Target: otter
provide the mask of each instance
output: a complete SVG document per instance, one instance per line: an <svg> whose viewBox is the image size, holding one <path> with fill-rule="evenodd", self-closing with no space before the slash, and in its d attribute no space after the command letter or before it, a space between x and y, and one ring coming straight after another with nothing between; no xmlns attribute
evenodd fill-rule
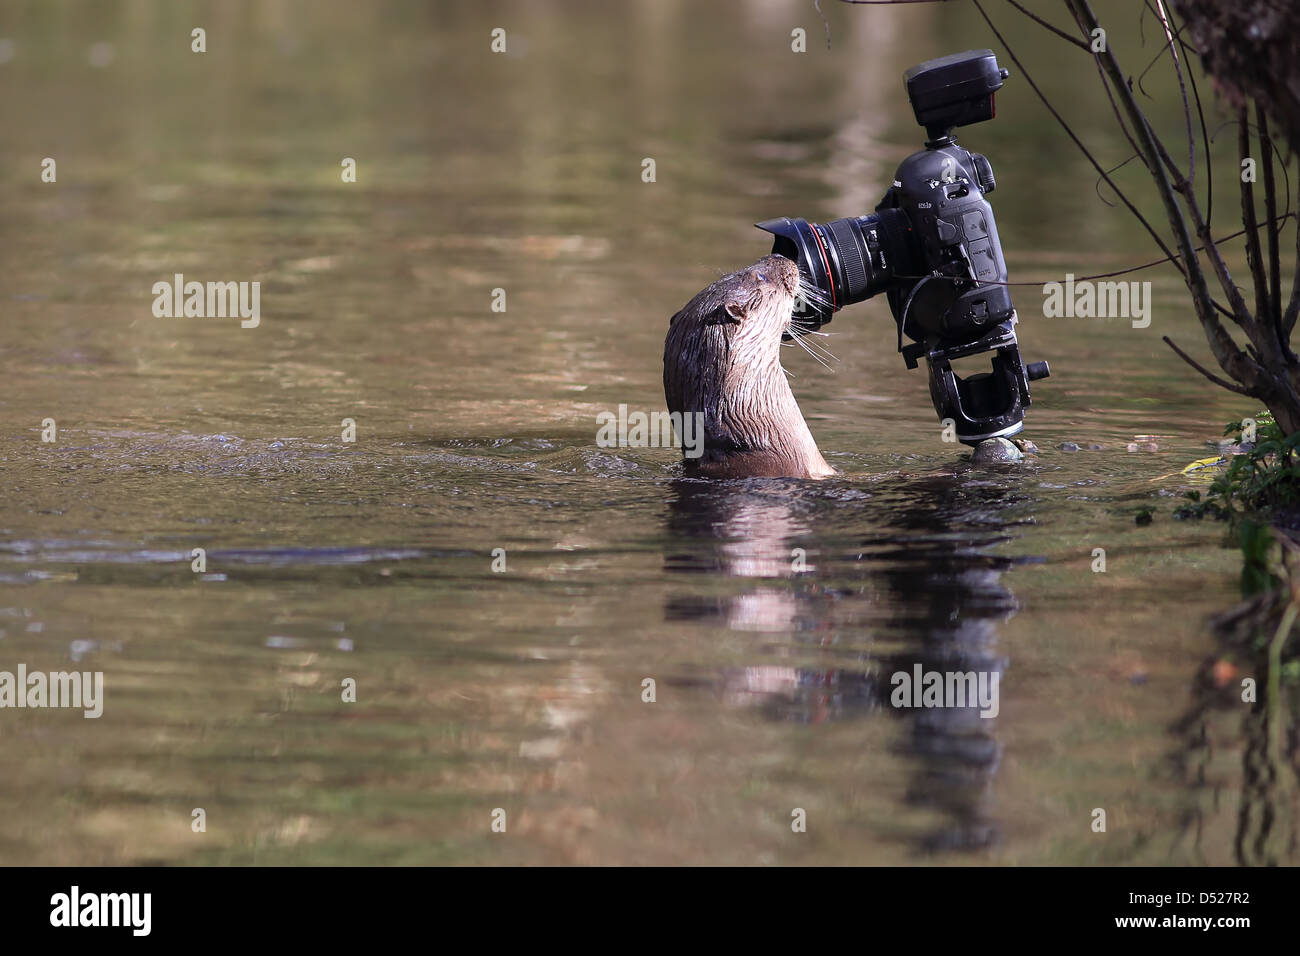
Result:
<svg viewBox="0 0 1300 956"><path fill-rule="evenodd" d="M668 409L683 416L702 411L704 427L702 454L694 459L683 455L688 475L716 478L773 477L823 478L836 474L821 455L793 395L779 360L783 333L792 332L792 309L800 284L798 268L792 260L770 254L748 268L723 277L704 289L671 319L665 345L663 381Z"/></svg>

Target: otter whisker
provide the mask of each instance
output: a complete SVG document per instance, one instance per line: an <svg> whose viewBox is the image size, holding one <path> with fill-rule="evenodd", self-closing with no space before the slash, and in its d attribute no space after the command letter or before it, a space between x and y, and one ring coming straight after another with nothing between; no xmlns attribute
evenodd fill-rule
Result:
<svg viewBox="0 0 1300 956"><path fill-rule="evenodd" d="M797 336L793 338L793 342L796 343L816 361L830 372L830 365L819 355L810 348L808 344L804 342L801 338Z"/></svg>
<svg viewBox="0 0 1300 956"><path fill-rule="evenodd" d="M824 348L813 343L804 343L811 354L819 355L832 362L839 361L837 357L832 353Z"/></svg>
<svg viewBox="0 0 1300 956"><path fill-rule="evenodd" d="M831 354L829 350L824 343L818 342L809 338L809 336L814 334L827 335L828 333L805 332L800 338L803 340L805 345L826 352L826 354Z"/></svg>
<svg viewBox="0 0 1300 956"><path fill-rule="evenodd" d="M824 312L831 309L832 303L826 292L805 280L801 276L798 286L797 295L801 301L820 307Z"/></svg>
<svg viewBox="0 0 1300 956"><path fill-rule="evenodd" d="M817 349L829 355L832 355L827 347L823 344L809 338L809 336L816 335L823 337L829 337L830 333L820 332L815 329L805 329L800 330L796 338L800 339L805 346ZM791 329L793 335L795 330Z"/></svg>
<svg viewBox="0 0 1300 956"><path fill-rule="evenodd" d="M823 333L808 329L798 328L792 323L786 327L785 333L791 337L792 343L797 343L806 351L815 356L819 353L833 361L838 361L837 357L824 346L819 343L805 341L804 337L811 334L827 336L831 333Z"/></svg>

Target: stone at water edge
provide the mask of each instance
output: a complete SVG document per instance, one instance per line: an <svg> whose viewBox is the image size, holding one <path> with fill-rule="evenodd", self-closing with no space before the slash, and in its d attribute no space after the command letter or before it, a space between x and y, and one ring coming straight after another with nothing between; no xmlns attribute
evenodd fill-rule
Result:
<svg viewBox="0 0 1300 956"><path fill-rule="evenodd" d="M991 438L981 442L974 448L971 461L976 464L1010 462L1021 460L1025 455L1010 441L1004 438Z"/></svg>

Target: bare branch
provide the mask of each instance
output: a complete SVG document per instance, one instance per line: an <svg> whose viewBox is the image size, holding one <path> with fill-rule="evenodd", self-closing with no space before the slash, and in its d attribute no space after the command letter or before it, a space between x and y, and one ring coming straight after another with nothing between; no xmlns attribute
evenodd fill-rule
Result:
<svg viewBox="0 0 1300 956"><path fill-rule="evenodd" d="M1242 219L1246 234L1246 256L1255 288L1256 316L1266 316L1269 310L1267 286L1260 245L1253 192L1253 184L1243 176L1240 184ZM1238 139L1238 151L1242 160L1249 158L1251 150L1247 107L1239 108Z"/></svg>
<svg viewBox="0 0 1300 956"><path fill-rule="evenodd" d="M1091 52L1090 45L1081 39L1070 35L1043 19L1024 7L1016 0L1008 0L1009 3L1023 14L1057 35L1087 52Z"/></svg>
<svg viewBox="0 0 1300 956"><path fill-rule="evenodd" d="M1176 49L1174 35L1162 0L1154 0L1160 21L1164 30L1168 47L1177 78L1184 112L1188 153L1188 170L1186 179L1190 186L1195 183L1195 141L1192 126L1191 110L1181 60Z"/></svg>
<svg viewBox="0 0 1300 956"><path fill-rule="evenodd" d="M1296 224L1296 269L1293 278L1290 299L1282 323L1283 334L1288 342L1300 311L1300 224ZM1300 211L1300 190L1297 190L1296 201L1297 211Z"/></svg>
<svg viewBox="0 0 1300 956"><path fill-rule="evenodd" d="M1107 82L1099 60L1094 57L1094 60L1102 87L1108 98L1117 124L1132 148L1135 155L1145 163L1145 159L1126 123L1121 113Z"/></svg>
<svg viewBox="0 0 1300 956"><path fill-rule="evenodd" d="M1250 397L1255 397L1243 387L1216 376L1197 362L1179 347L1167 336L1162 336L1162 340L1189 365L1209 380L1220 387Z"/></svg>
<svg viewBox="0 0 1300 956"><path fill-rule="evenodd" d="M1160 249L1186 279L1183 267L1164 239L1118 187L1056 109L1047 98L993 23L979 0L972 0L976 8L1036 94L1079 150L1146 230ZM1144 162L1149 162L1144 152Z"/></svg>
<svg viewBox="0 0 1300 956"><path fill-rule="evenodd" d="M1245 330L1253 342L1258 345L1261 341L1260 325L1247 306L1239 288L1235 283L1200 211L1191 184L1177 174L1171 188L1181 194L1197 236L1204 244L1197 250L1205 252L1228 299L1231 307L1233 320ZM1176 169L1163 143L1146 124L1146 130L1150 136L1153 147L1170 170ZM1186 228L1180 213L1179 226ZM1162 181L1167 182L1163 176L1157 181L1159 189ZM1132 105L1137 108L1135 100Z"/></svg>
<svg viewBox="0 0 1300 956"><path fill-rule="evenodd" d="M1161 164L1163 151L1124 77L1112 50L1108 48L1093 55L1100 59L1112 86L1129 116L1159 193L1186 267L1184 275L1199 319L1214 355L1221 368L1233 378L1249 387L1260 381L1265 371L1238 347L1216 316L1204 273L1194 251L1192 238L1172 185ZM1099 26L1096 15L1087 0L1065 0L1081 26L1089 33ZM1228 278L1225 289L1239 321L1250 322L1250 316L1224 267L1221 279ZM1208 230L1195 212L1195 218L1213 263L1218 251L1209 240ZM1194 191L1189 188L1181 193L1190 211L1196 209Z"/></svg>
<svg viewBox="0 0 1300 956"><path fill-rule="evenodd" d="M1277 206L1273 162L1274 149L1268 133L1268 122L1261 103L1256 100L1256 113L1261 151L1261 160L1264 170L1265 214L1268 220L1269 290L1269 309L1268 314L1281 339L1281 308L1279 232L1275 219Z"/></svg>
<svg viewBox="0 0 1300 956"><path fill-rule="evenodd" d="M1189 69L1187 74L1191 85L1201 130L1202 144L1206 166L1206 226L1212 226L1214 176L1213 178L1213 158L1210 148L1210 139L1194 70ZM1183 33L1187 26L1185 22L1176 33L1180 47L1186 58L1189 48L1195 55L1200 56L1199 51L1191 47L1183 38Z"/></svg>

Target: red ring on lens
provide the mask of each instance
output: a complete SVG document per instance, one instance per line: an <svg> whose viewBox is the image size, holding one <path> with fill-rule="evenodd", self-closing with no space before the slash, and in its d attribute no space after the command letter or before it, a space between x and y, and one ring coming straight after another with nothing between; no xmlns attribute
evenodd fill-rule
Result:
<svg viewBox="0 0 1300 956"><path fill-rule="evenodd" d="M817 227L810 224L810 230L813 234L817 242L822 257L825 270L828 280L832 302L832 311L838 311L838 306L836 303L836 296L834 291L835 281L830 269L827 254L823 244Z"/></svg>

